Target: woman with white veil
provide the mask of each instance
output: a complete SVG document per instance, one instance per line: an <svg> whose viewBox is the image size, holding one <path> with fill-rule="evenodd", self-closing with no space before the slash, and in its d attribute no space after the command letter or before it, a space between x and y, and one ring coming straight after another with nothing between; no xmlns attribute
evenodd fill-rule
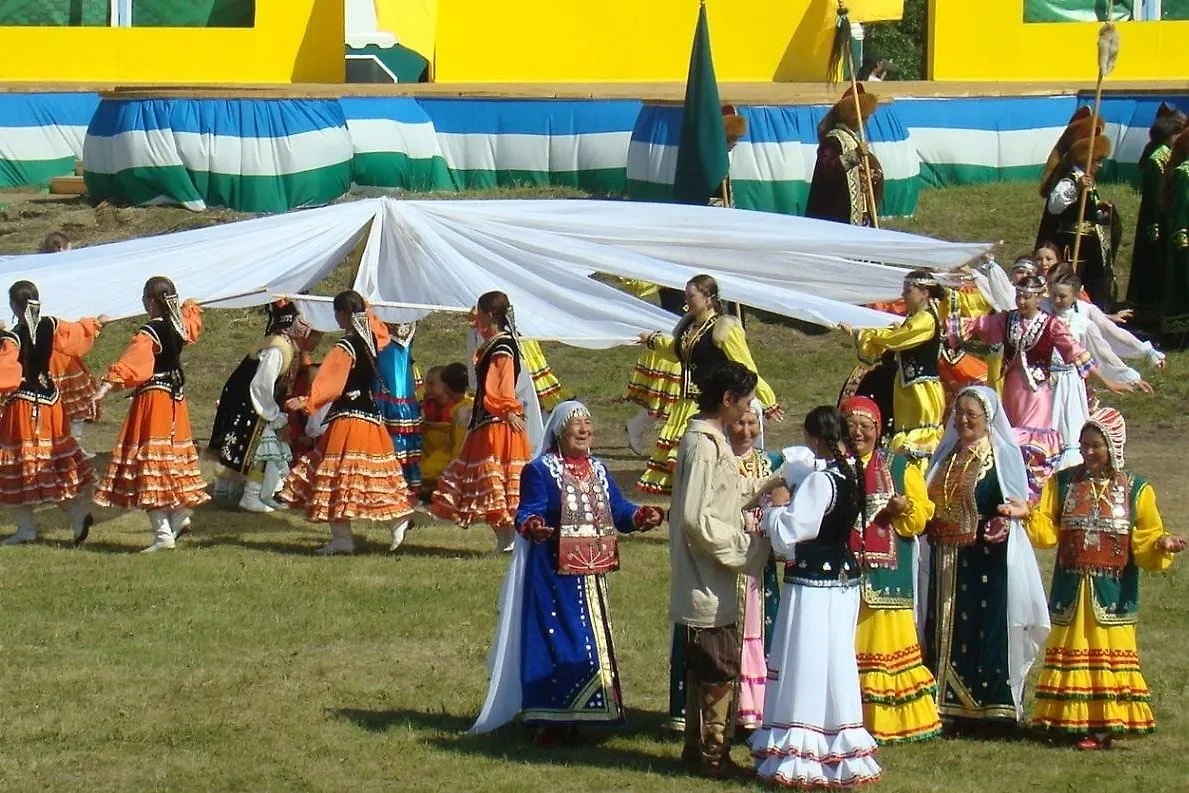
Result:
<svg viewBox="0 0 1189 793"><path fill-rule="evenodd" d="M1028 516L1028 480L1023 457L996 392L985 386L969 386L959 393L944 436L927 472L928 493L937 510L927 525L928 546L922 549L921 574L927 577L927 597L922 600L926 664L937 678L938 711L946 722L1018 722L1022 716L1023 692L1027 674L1051 627L1036 557L1020 522Z"/></svg>

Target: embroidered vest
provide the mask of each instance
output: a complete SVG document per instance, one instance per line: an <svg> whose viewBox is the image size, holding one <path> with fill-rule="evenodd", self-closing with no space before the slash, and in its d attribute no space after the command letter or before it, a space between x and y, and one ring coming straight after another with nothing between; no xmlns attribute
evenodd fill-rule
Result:
<svg viewBox="0 0 1189 793"><path fill-rule="evenodd" d="M977 487L980 480L991 473L994 461L993 455L988 448L980 458L977 446L964 450L955 450L934 475L928 486L928 493L936 508L933 518L928 522L926 530L930 540L934 545L967 547L976 542L981 519L977 498Z"/></svg>
<svg viewBox="0 0 1189 793"><path fill-rule="evenodd" d="M154 318L140 328L138 332L146 333L154 341L154 361L153 376L134 391L134 396L150 390L161 390L168 391L176 402L185 398L184 388L185 380L180 358L185 341L167 318Z"/></svg>
<svg viewBox="0 0 1189 793"><path fill-rule="evenodd" d="M514 382L519 379L521 368L521 357L519 346L509 334L502 333L490 339L480 351L480 356L475 366L476 376L476 388L469 429L473 430L490 423L503 420L503 416L497 416L489 412L484 405L485 400L487 375L496 353L509 354L513 358Z"/></svg>
<svg viewBox="0 0 1189 793"><path fill-rule="evenodd" d="M846 170L845 177L849 201L850 217L848 222L852 225L868 225L867 218L867 197L864 191L860 174L861 168L856 166ZM826 133L825 137L836 141L841 151L841 156L844 157L857 151L859 140L847 127L837 126Z"/></svg>
<svg viewBox="0 0 1189 793"><path fill-rule="evenodd" d="M850 547L864 569L879 568L891 569L896 567L897 559L896 536L889 517L885 511L888 503L896 492L890 465L883 452L876 450L865 469L866 495L865 513L868 521L866 526L862 525L862 512L857 516L850 538Z"/></svg>
<svg viewBox="0 0 1189 793"><path fill-rule="evenodd" d="M376 376L375 365L370 352L362 340L354 333L350 333L339 340L335 346L344 350L351 356L353 363L342 393L332 403L326 419L327 425L334 419L345 417L353 417L376 423L380 423L380 413L372 391L372 384Z"/></svg>
<svg viewBox="0 0 1189 793"><path fill-rule="evenodd" d="M699 326L692 323L683 328L679 338L674 343L676 355L682 363L683 389L683 398L696 399L701 393L701 389L715 368L730 359L714 341L714 330L722 315L715 314Z"/></svg>
<svg viewBox="0 0 1189 793"><path fill-rule="evenodd" d="M58 325L58 319L49 316L40 318L33 338L29 329L22 320L12 330L3 332L3 337L16 344L22 369L22 379L13 397L40 404L54 404L58 398L57 387L49 373L49 361L53 351L53 343Z"/></svg>
<svg viewBox="0 0 1189 793"><path fill-rule="evenodd" d="M941 348L941 324L935 308L931 305L925 309L933 321L934 329L932 337L924 343L908 350L902 350L897 353L897 358L902 386L909 386L922 382L939 380L939 356Z"/></svg>
<svg viewBox="0 0 1189 793"><path fill-rule="evenodd" d="M1004 370L1015 362L1018 356L1022 356L1019 364L1027 368L1033 383L1041 384L1049 380L1054 351L1054 347L1049 327L1053 319L1051 315L1041 312L1030 320L1023 319L1018 310L1011 310L1007 315L1004 345Z"/></svg>
<svg viewBox="0 0 1189 793"><path fill-rule="evenodd" d="M834 467L824 472L830 479L834 487L833 501L823 518L816 538L795 544L794 562L785 565L785 581L802 585L823 587L838 586L854 586L860 584L859 563L849 546L849 538L860 511L856 502L856 486Z"/></svg>
<svg viewBox="0 0 1189 793"><path fill-rule="evenodd" d="M554 453L548 453L541 459L558 484L560 501L560 517L557 535L558 547L558 573L564 575L589 575L613 572L619 569L618 539L611 508L605 468L597 460L589 459L589 470L582 474L576 474L567 469L561 457Z"/></svg>
<svg viewBox="0 0 1189 793"><path fill-rule="evenodd" d="M1058 565L1075 572L1119 577L1130 559L1130 538L1132 522L1130 503L1131 487L1130 476L1118 471L1100 489L1079 470L1070 481L1064 497L1060 523L1058 551Z"/></svg>

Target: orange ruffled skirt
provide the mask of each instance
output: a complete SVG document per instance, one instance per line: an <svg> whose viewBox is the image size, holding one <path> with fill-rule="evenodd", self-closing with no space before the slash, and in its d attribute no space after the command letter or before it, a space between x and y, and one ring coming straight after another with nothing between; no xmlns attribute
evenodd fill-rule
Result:
<svg viewBox="0 0 1189 793"><path fill-rule="evenodd" d="M175 401L169 392L161 389L149 389L134 397L106 474L95 497L96 504L124 509L155 510L173 510L197 507L210 499L199 465L199 457L193 441L187 400Z"/></svg>
<svg viewBox="0 0 1189 793"><path fill-rule="evenodd" d="M95 379L81 362L75 359L64 373L51 375L60 395L60 399L67 421L97 422L100 416L99 405L94 400L97 390L97 384Z"/></svg>
<svg viewBox="0 0 1189 793"><path fill-rule="evenodd" d="M521 470L532 459L526 432L514 432L504 421L496 421L480 427L467 435L458 458L454 459L440 477L430 505L431 514L465 528L475 523L484 522L494 529L511 528L519 503Z"/></svg>
<svg viewBox="0 0 1189 793"><path fill-rule="evenodd" d="M52 405L36 405L28 400L12 398L0 415L0 503L9 506L28 506L45 503L58 503L84 495L95 485L96 478L91 462L87 459L70 433L68 423L60 400Z"/></svg>
<svg viewBox="0 0 1189 793"><path fill-rule="evenodd" d="M319 523L365 520L390 522L410 514L412 506L400 463L395 455L392 441L386 430L380 423L349 416L343 416L332 420L317 446L294 463L277 496L282 501L304 509L307 520Z"/></svg>

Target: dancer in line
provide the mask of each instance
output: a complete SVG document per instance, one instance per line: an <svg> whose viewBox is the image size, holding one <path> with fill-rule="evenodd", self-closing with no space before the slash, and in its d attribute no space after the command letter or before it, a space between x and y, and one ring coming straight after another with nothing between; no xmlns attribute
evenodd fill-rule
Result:
<svg viewBox="0 0 1189 793"><path fill-rule="evenodd" d="M421 407L417 397L412 358L412 345L416 327L415 323L389 324L387 328L391 342L378 352L376 360L378 375L373 391L386 429L392 440L393 447L412 498L416 499L419 495L422 477L421 466L423 447Z"/></svg>
<svg viewBox="0 0 1189 793"><path fill-rule="evenodd" d="M516 395L516 382L521 370L521 355L515 332L514 312L505 292L495 291L483 294L478 300L475 320L483 343L476 352L475 367L477 386L467 437L459 454L442 473L432 497L430 510L436 516L465 528L477 522L485 522L495 531L497 552L512 552L515 535L514 518L519 503L521 470L530 459L530 447L526 431L525 408Z"/></svg>
<svg viewBox="0 0 1189 793"><path fill-rule="evenodd" d="M1139 570L1165 571L1186 545L1184 538L1166 532L1149 482L1125 470L1126 426L1122 415L1111 407L1095 411L1081 432L1082 463L1051 478L1029 520L1029 532L1036 547L1058 549L1049 598L1049 612L1054 626L1045 651L1044 665L1038 681L1032 723L1040 728L1073 736L1080 750L1108 749L1115 735L1153 732L1156 723L1150 706L1150 690L1140 671L1136 640Z"/></svg>
<svg viewBox="0 0 1189 793"><path fill-rule="evenodd" d="M16 281L9 289L10 307L18 322L12 329L0 331L0 503L13 509L18 530L4 542L13 545L36 541L38 533L33 512L36 505L54 502L69 515L75 546L85 541L93 522L89 504L95 485L95 472L71 432L60 396L50 373L49 362L55 353L79 359L89 351L107 317L70 322L42 315L38 288L30 281Z"/></svg>
<svg viewBox="0 0 1189 793"><path fill-rule="evenodd" d="M687 283L685 292L688 312L677 324L671 338L658 332L641 334L640 343L668 358L680 362L682 369L682 400L672 410L660 433L653 453L643 474L637 482L637 488L647 493L665 495L669 493L678 447L690 417L697 411L698 397L703 383L716 367L726 362L737 362L753 372L758 372L741 325L736 318L724 314L717 283L711 276L697 275ZM765 407L765 417L777 422L783 420L784 412L768 384L760 377L756 389L758 398Z"/></svg>
<svg viewBox="0 0 1189 793"><path fill-rule="evenodd" d="M334 297L335 320L345 333L325 357L307 397L296 397L285 403L286 410L315 414L328 407L324 423L327 427L316 448L297 461L282 486L278 499L304 510L307 521L330 524L331 541L314 552L319 555L350 554L356 549L351 523L362 519L389 524L391 531L390 550L396 550L403 541L412 511L409 492L371 388L377 375L375 355L389 343L387 328L369 311L361 294L349 289Z"/></svg>
<svg viewBox="0 0 1189 793"><path fill-rule="evenodd" d="M492 657L502 659L494 669L484 710L470 732L491 732L519 713L533 731L536 745L544 747L579 741L578 727L619 725L623 722L624 712L611 625L606 575L619 568L617 532L648 531L663 522L663 510L654 506L638 507L624 499L605 465L591 453L595 429L588 409L572 400L555 406L538 456L524 468L516 521L519 535L500 599L500 621Z"/></svg>
<svg viewBox="0 0 1189 793"><path fill-rule="evenodd" d="M867 524L857 523L850 542L862 571L861 599L855 640L865 726L879 744L919 741L940 735L941 724L935 700L936 681L923 662L914 616L915 584L914 573L918 539L934 512L919 465L911 465L905 457L879 449L882 416L876 403L862 396L845 400L840 406L851 444L862 464L865 480Z"/></svg>
<svg viewBox="0 0 1189 793"><path fill-rule="evenodd" d="M182 304L173 281L160 275L146 280L141 300L150 320L138 329L124 353L109 367L96 394L97 402L113 390L133 389L133 400L94 502L102 506L145 510L154 539L144 552L174 549L176 540L189 526L191 511L209 500L192 435L181 355L184 347L197 341L202 329L201 309L193 299Z"/></svg>
<svg viewBox="0 0 1189 793"><path fill-rule="evenodd" d="M251 513L269 513L286 507L273 498L287 474L294 456L284 434L290 420L280 405L290 396L303 351L314 346L321 334L314 332L291 301L281 300L269 305L266 335L241 362L229 377L222 390L212 427L206 456L217 460L221 469L215 490L227 493L236 481L244 488L238 507Z"/></svg>
<svg viewBox="0 0 1189 793"><path fill-rule="evenodd" d="M832 406L820 406L809 412L804 423L805 441L826 468L808 474L792 498L786 486L772 490L772 506L764 512L762 526L776 554L786 559L783 590L769 665L763 723L750 740L757 777L764 783L796 788L849 788L878 779L883 771L875 760L876 742L864 726L854 633L860 606L861 569L849 541L855 525L867 524L865 474L856 449L851 445L841 412Z"/></svg>

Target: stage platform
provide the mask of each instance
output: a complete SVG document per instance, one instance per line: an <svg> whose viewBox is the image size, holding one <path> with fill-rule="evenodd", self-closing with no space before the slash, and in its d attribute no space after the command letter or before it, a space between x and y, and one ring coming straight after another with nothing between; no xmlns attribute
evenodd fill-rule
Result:
<svg viewBox="0 0 1189 793"><path fill-rule="evenodd" d="M0 81L0 93L57 93L86 92L121 98L221 98L278 99L364 97L404 97L592 100L634 100L653 103L681 102L684 94L684 82L581 83L496 83L324 84L124 85L89 83L37 83ZM888 81L868 84L868 89L886 98L953 98L1067 96L1092 92L1096 86L1092 80L1079 83L1021 82ZM765 105L804 105L833 104L846 86L821 83L722 83L718 84L722 101L734 104ZM1168 94L1189 93L1189 80L1165 81L1106 81L1103 94Z"/></svg>

